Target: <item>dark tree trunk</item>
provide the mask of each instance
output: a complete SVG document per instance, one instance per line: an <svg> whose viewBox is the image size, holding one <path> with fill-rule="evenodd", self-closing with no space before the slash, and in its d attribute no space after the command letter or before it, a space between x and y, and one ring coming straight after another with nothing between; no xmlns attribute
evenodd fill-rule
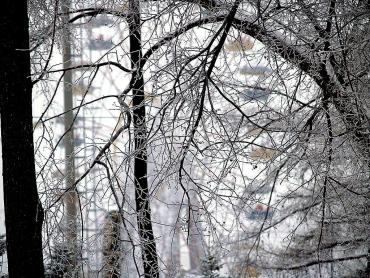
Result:
<svg viewBox="0 0 370 278"><path fill-rule="evenodd" d="M140 16L140 8L138 0L130 0L129 3L130 14L128 20L130 35L130 47L131 65L133 69L136 69L133 84L133 116L135 148L134 174L135 182L135 195L137 216L138 228L141 244L141 248L144 272L144 277L159 277L158 262L156 248L151 219L151 214L149 198L149 193L147 175L147 144L146 117L144 98L144 81L140 63L142 56Z"/></svg>
<svg viewBox="0 0 370 278"><path fill-rule="evenodd" d="M32 106L32 86L30 78L30 62L29 45L27 1L3 0L0 15L0 97L3 170L4 198L9 278L32 277L44 277L44 271L42 249L42 240L41 233L43 217L43 211L38 197L35 172L33 141Z"/></svg>

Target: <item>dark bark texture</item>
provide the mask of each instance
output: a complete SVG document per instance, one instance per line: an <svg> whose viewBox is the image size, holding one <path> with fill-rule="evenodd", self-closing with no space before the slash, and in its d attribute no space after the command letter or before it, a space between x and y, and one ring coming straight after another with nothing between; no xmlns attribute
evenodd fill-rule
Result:
<svg viewBox="0 0 370 278"><path fill-rule="evenodd" d="M149 196L149 192L147 176L147 144L146 115L144 99L144 81L141 68L142 55L141 36L140 10L139 1L135 0L129 0L130 10L130 14L128 17L128 21L130 33L130 46L131 68L136 69L133 83L133 116L135 148L134 174L135 178L135 195L137 216L138 228L141 244L141 248L144 272L144 277L159 277L158 261L151 219L151 214Z"/></svg>
<svg viewBox="0 0 370 278"><path fill-rule="evenodd" d="M42 249L42 238L41 233L43 217L43 212L38 195L35 174L32 115L32 86L30 76L30 63L27 1L3 0L0 12L0 97L3 170L3 180L8 264L9 278L34 277L44 277L44 271Z"/></svg>

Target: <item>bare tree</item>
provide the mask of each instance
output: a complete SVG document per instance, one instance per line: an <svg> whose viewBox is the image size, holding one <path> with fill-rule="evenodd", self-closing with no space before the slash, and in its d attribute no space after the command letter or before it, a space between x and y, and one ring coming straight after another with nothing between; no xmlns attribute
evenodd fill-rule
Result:
<svg viewBox="0 0 370 278"><path fill-rule="evenodd" d="M82 221L88 208L96 203L107 210L114 206L119 212L125 236L125 256L132 256L132 265L138 273L148 277L158 277L163 269L170 268L161 249L162 241L178 242L175 236L183 236L189 247L201 246L202 255L216 254L229 257L225 261L230 274L240 278L257 271L281 275L345 275L364 270L368 254L369 208L369 128L368 123L369 57L369 4L363 1L344 2L338 1L139 1L125 3L108 2L98 7L92 3L73 2L68 24L60 20L65 13L54 12L50 23L43 31L42 39L34 40L34 52L49 59L34 68L34 81L47 106L38 123L43 126L37 150L48 149L47 154L37 151L41 192L47 206L47 234L58 234L58 224L63 213L60 201L71 189L60 190L61 179L52 179L51 174L59 171L58 145L65 133L54 143L51 122L64 114L58 111L58 87L63 76L72 71L76 74L72 83L86 82L73 109L75 127L79 116L89 113L88 108L99 103L100 109L115 107L110 132L99 136L99 145L93 133L83 138L94 137L80 148L75 148L76 157L83 151L98 149L75 163L81 170L74 184L79 204L81 235L91 227ZM92 38L94 21L106 20L101 29L120 29L120 36L106 40L101 32L90 48L89 60L81 60L61 69L51 62L54 42L63 26L85 26ZM167 220L160 210L172 210ZM109 82L112 90L105 90L104 82ZM86 245L87 239L81 236L81 245ZM91 187L93 194L81 193ZM84 53L86 44L76 51ZM100 86L99 94L93 88ZM42 53L43 47L51 51ZM76 40L80 35L74 30Z"/></svg>
<svg viewBox="0 0 370 278"><path fill-rule="evenodd" d="M9 273L10 277L44 277L41 230L43 221L43 209L38 196L35 174L35 169L32 128L32 85L30 77L30 61L27 4L26 2L4 1L0 17L2 22L0 27L1 71L0 79L1 85L1 123L2 145L3 173L4 196L6 227L6 239Z"/></svg>

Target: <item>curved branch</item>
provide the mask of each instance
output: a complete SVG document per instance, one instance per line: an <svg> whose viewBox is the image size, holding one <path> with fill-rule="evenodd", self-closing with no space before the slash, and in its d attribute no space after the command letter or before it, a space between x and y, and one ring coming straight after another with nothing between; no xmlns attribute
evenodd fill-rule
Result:
<svg viewBox="0 0 370 278"><path fill-rule="evenodd" d="M127 73L131 73L132 71L130 70L118 63L117 62L107 61L108 62L104 62L95 64L94 63L90 64L83 64L66 68L55 70L51 70L47 72L50 73L64 72L68 70L72 70L84 68L91 68L96 67L98 68L102 66L108 66L112 65Z"/></svg>
<svg viewBox="0 0 370 278"><path fill-rule="evenodd" d="M361 254L363 255L344 257L339 258L324 260L318 260L309 262L305 264L289 267L261 267L265 269L279 270L283 271L284 270L295 270L304 268L312 266L319 264L323 264L337 262L353 260L357 260L361 259L366 258L367 254Z"/></svg>
<svg viewBox="0 0 370 278"><path fill-rule="evenodd" d="M131 116L128 105L123 102L120 102L121 107L124 112L125 112L126 116L126 122L123 126L119 128L111 138L103 147L99 152L90 166L73 184L73 185L65 189L63 192L48 208L49 209L59 202L63 195L71 190L87 176L96 164L99 164L100 160L103 156L106 150L108 150L122 132L130 127L131 121Z"/></svg>

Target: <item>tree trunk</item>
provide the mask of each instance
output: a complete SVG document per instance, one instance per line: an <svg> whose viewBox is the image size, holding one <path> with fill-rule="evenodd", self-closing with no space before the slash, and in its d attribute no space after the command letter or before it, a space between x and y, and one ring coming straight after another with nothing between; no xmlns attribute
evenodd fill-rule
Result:
<svg viewBox="0 0 370 278"><path fill-rule="evenodd" d="M9 277L44 277L44 273L41 232L43 219L43 210L38 195L35 174L33 139L32 108L32 86L30 76L30 62L27 6L27 1L21 1L3 0L0 15L0 83L2 148L4 197L8 263Z"/></svg>
<svg viewBox="0 0 370 278"><path fill-rule="evenodd" d="M189 234L188 243L190 262L190 266L191 270L200 270L202 260L204 260L206 256L205 251L205 246L203 246L203 239L202 230L200 226L199 212L195 211L194 208L187 208L191 209L189 221ZM194 203L193 205L198 211L200 207L197 198L196 194L191 194L193 198Z"/></svg>
<svg viewBox="0 0 370 278"><path fill-rule="evenodd" d="M144 100L144 80L140 63L142 56L140 16L140 6L138 0L129 0L129 12L128 21L130 33L130 49L131 65L132 69L136 69L133 84L133 118L134 130L135 152L134 168L135 190L136 210L137 214L138 230L141 243L141 248L144 272L144 277L159 277L158 261L151 219L151 214L149 198L149 193L147 175L147 143L146 118L146 112Z"/></svg>
<svg viewBox="0 0 370 278"><path fill-rule="evenodd" d="M121 245L121 214L117 211L109 211L106 216L104 225L103 230L103 254L104 258L103 273L103 278L120 278L121 276L120 266L121 256L122 251L120 247Z"/></svg>
<svg viewBox="0 0 370 278"><path fill-rule="evenodd" d="M64 119L65 135L64 139L65 155L65 177L66 182L65 186L68 190L63 197L65 208L64 222L65 228L65 240L68 251L68 272L70 277L75 277L78 271L77 266L78 253L77 242L77 206L78 198L75 185L75 166L74 143L74 130L73 125L74 115L72 110L73 106L73 100L72 83L73 81L72 70L66 70L63 77L64 110L65 112ZM63 41L62 40L63 69L69 69L72 65L71 32L68 22L71 13L69 13L71 2L70 0L63 0L61 10L64 15L62 18L64 27L62 35Z"/></svg>

